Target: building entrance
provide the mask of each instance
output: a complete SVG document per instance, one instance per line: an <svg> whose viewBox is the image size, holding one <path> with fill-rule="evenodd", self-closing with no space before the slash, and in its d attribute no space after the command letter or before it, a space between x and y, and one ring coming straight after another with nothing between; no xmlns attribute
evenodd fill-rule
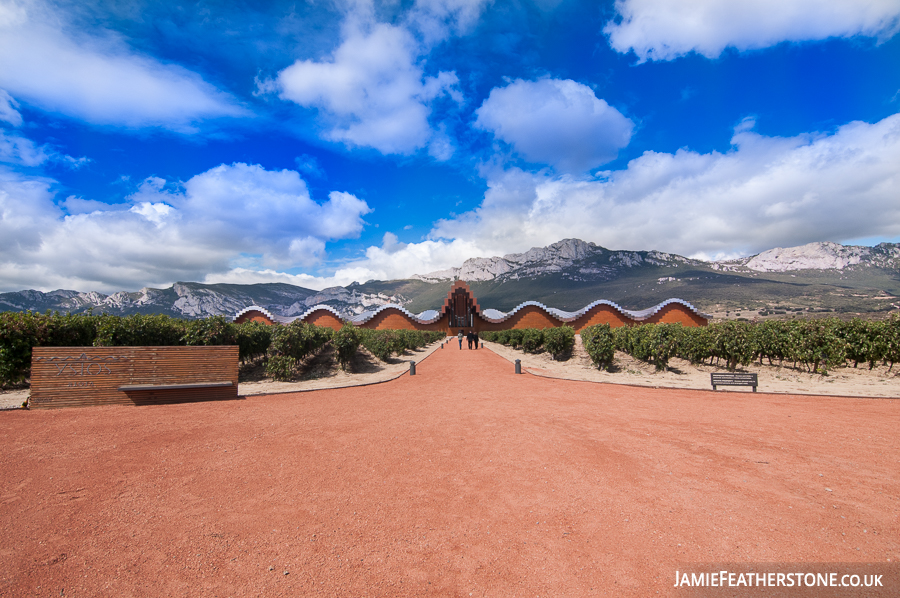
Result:
<svg viewBox="0 0 900 598"><path fill-rule="evenodd" d="M474 326L474 315L477 310L471 295L466 287L461 286L454 289L450 295L448 309L450 322L449 323L451 328L470 328Z"/></svg>

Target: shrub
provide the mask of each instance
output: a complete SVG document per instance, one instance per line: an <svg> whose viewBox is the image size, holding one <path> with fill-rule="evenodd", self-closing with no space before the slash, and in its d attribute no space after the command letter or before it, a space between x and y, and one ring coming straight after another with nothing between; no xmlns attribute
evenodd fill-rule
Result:
<svg viewBox="0 0 900 598"><path fill-rule="evenodd" d="M569 326L562 326L546 329L543 334L544 347L551 355L555 359L559 356L570 352L574 346L575 340L575 329Z"/></svg>
<svg viewBox="0 0 900 598"><path fill-rule="evenodd" d="M523 349L526 353L535 353L540 350L544 342L543 331L539 329L530 328L522 330L521 345Z"/></svg>
<svg viewBox="0 0 900 598"><path fill-rule="evenodd" d="M298 321L294 321L287 325L276 325L272 327L271 340L269 351L269 356L288 356L299 361L319 350L330 340L333 332L330 328L316 326Z"/></svg>
<svg viewBox="0 0 900 598"><path fill-rule="evenodd" d="M507 331L507 342L503 343L513 348L517 348L522 345L524 334L524 329L511 329Z"/></svg>
<svg viewBox="0 0 900 598"><path fill-rule="evenodd" d="M341 368L346 370L348 366L356 354L360 343L360 335L357 328L351 324L345 324L340 330L335 333L332 339L332 343L337 354L337 358Z"/></svg>
<svg viewBox="0 0 900 598"><path fill-rule="evenodd" d="M235 325L231 323L223 316L219 315L203 319L188 321L184 323L184 333L181 340L184 345L192 346L234 345L238 344L236 336Z"/></svg>
<svg viewBox="0 0 900 598"><path fill-rule="evenodd" d="M185 321L158 314L151 315L137 314L123 317L104 314L99 316L96 328L97 332L94 342L94 346L178 346L184 344L183 339L185 332Z"/></svg>
<svg viewBox="0 0 900 598"><path fill-rule="evenodd" d="M269 357L266 366L266 373L277 381L289 381L293 379L294 374L297 364L297 360L292 357L284 355L274 355Z"/></svg>
<svg viewBox="0 0 900 598"><path fill-rule="evenodd" d="M712 357L712 337L709 327L689 327L683 329L681 335L678 346L677 353L681 358L689 360L693 364L698 364Z"/></svg>
<svg viewBox="0 0 900 598"><path fill-rule="evenodd" d="M725 359L728 370L734 370L739 365L748 365L756 353L756 346L752 330L752 324L733 321L728 321L710 326L712 338L712 352L715 357Z"/></svg>
<svg viewBox="0 0 900 598"><path fill-rule="evenodd" d="M669 360L676 354L678 345L681 337L681 333L683 328L681 324L671 323L666 324L651 324L648 336L651 356L656 370L663 371L667 369Z"/></svg>
<svg viewBox="0 0 900 598"><path fill-rule="evenodd" d="M246 323L234 325L235 331L235 338L239 348L239 356L241 361L244 362L266 355L272 340L272 332L274 327L260 322L246 322Z"/></svg>
<svg viewBox="0 0 900 598"><path fill-rule="evenodd" d="M41 316L32 312L6 312L0 315L0 384L5 385L23 382L30 373L32 347L42 345L47 338L48 334L46 323Z"/></svg>
<svg viewBox="0 0 900 598"><path fill-rule="evenodd" d="M609 368L613 361L616 348L614 335L609 324L601 324L585 328L581 332L581 337L584 348L595 365L602 368Z"/></svg>
<svg viewBox="0 0 900 598"><path fill-rule="evenodd" d="M384 331L361 329L359 332L360 343L377 358L382 361L388 361L392 352L392 347L389 338L383 333Z"/></svg>

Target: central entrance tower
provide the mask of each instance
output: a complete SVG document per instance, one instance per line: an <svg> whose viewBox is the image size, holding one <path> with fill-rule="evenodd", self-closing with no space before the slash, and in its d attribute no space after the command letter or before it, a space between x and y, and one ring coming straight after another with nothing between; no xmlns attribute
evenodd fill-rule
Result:
<svg viewBox="0 0 900 598"><path fill-rule="evenodd" d="M448 321L450 329L471 329L475 327L476 323L476 316L480 311L478 304L467 284L462 281L455 281L445 301L442 312L448 316Z"/></svg>

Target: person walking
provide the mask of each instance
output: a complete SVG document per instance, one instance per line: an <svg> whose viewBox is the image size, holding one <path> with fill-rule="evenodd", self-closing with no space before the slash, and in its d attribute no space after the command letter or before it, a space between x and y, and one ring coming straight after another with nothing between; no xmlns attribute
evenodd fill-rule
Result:
<svg viewBox="0 0 900 598"><path fill-rule="evenodd" d="M479 348L480 340L478 335L476 331L473 331L473 339L476 351Z"/></svg>
<svg viewBox="0 0 900 598"><path fill-rule="evenodd" d="M461 328L458 334L459 347L460 351L462 347L463 334L463 330L462 332Z"/></svg>

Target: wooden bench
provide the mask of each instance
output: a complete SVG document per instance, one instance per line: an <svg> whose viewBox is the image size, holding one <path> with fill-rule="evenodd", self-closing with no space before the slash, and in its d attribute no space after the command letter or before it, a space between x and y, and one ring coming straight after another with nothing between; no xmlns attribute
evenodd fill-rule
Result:
<svg viewBox="0 0 900 598"><path fill-rule="evenodd" d="M757 392L758 378L756 373L711 373L711 384L714 391L717 390L717 386L751 386L754 393Z"/></svg>
<svg viewBox="0 0 900 598"><path fill-rule="evenodd" d="M131 346L127 347L34 347L32 353L32 371L29 404L30 408L52 408L119 404L142 405L238 399L238 369L239 355L238 346Z"/></svg>

